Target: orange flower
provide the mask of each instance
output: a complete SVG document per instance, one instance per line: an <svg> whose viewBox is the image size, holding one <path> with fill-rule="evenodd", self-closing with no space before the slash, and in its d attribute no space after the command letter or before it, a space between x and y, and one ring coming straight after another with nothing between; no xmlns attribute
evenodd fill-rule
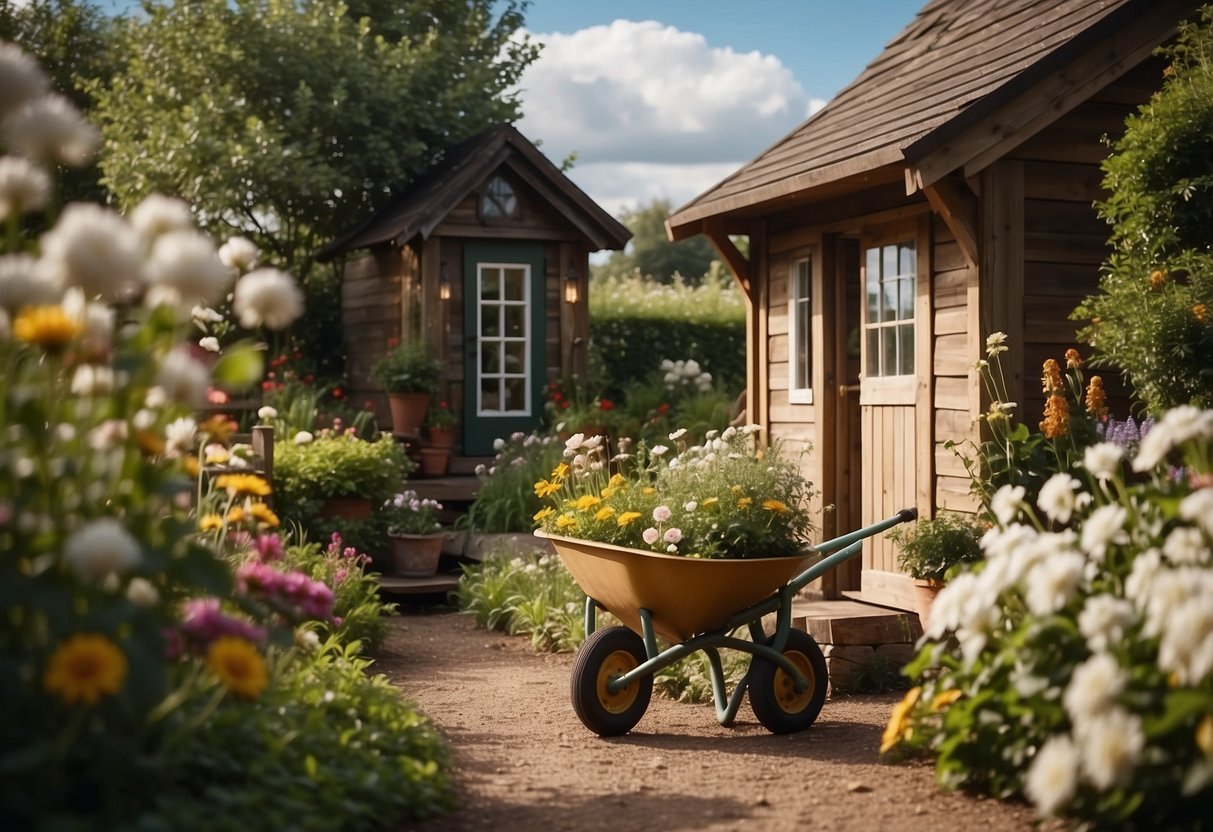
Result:
<svg viewBox="0 0 1213 832"><path fill-rule="evenodd" d="M1082 366L1082 360L1078 351L1074 348L1070 348L1064 353L1068 369L1076 369Z"/></svg>
<svg viewBox="0 0 1213 832"><path fill-rule="evenodd" d="M1050 394L1061 389L1062 381L1060 368L1057 361L1051 358L1045 361L1043 365L1042 384L1042 391Z"/></svg>
<svg viewBox="0 0 1213 832"><path fill-rule="evenodd" d="M1065 397L1058 392L1054 392L1047 400L1044 411L1044 419L1039 426L1046 438L1055 438L1067 435L1069 430L1069 407Z"/></svg>
<svg viewBox="0 0 1213 832"><path fill-rule="evenodd" d="M1108 411L1106 400L1106 396L1100 376L1093 376L1089 383L1085 400L1086 410L1091 417L1101 421L1106 418Z"/></svg>
<svg viewBox="0 0 1213 832"><path fill-rule="evenodd" d="M83 326L80 322L71 316L59 305L26 307L18 314L12 324L12 333L18 339L51 350L63 348L81 333Z"/></svg>
<svg viewBox="0 0 1213 832"><path fill-rule="evenodd" d="M1193 317L1201 324L1207 324L1210 319L1210 314L1208 306L1203 303L1197 303L1192 309Z"/></svg>
<svg viewBox="0 0 1213 832"><path fill-rule="evenodd" d="M1167 276L1165 272L1161 270L1154 270L1149 277L1149 283L1152 289L1159 289L1167 282Z"/></svg>
<svg viewBox="0 0 1213 832"><path fill-rule="evenodd" d="M116 694L122 687L128 672L128 661L120 648L104 635L92 633L76 633L60 644L50 657L43 678L44 689L58 696L67 704L83 703L87 705L96 704L103 696Z"/></svg>

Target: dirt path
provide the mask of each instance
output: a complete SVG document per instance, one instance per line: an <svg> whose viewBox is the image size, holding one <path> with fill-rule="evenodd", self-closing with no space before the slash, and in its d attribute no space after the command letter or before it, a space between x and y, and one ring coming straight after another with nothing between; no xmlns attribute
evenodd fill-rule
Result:
<svg viewBox="0 0 1213 832"><path fill-rule="evenodd" d="M744 704L733 729L718 725L711 704L681 704L657 696L633 733L606 741L585 730L573 712L568 693L573 656L533 654L524 640L476 629L468 615L407 614L395 620L375 669L391 678L441 729L454 750L460 807L453 815L418 827L419 832L478 830L521 832L668 830L856 830L891 829L901 832L952 830L1032 830L1029 808L938 792L928 765L884 765L876 759L881 733L897 694L829 698L816 724L807 732L786 736L769 735Z"/></svg>

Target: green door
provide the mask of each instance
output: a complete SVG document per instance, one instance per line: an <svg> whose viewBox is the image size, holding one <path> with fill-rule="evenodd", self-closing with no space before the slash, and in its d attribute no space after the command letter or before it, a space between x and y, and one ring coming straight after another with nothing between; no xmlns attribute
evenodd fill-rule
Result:
<svg viewBox="0 0 1213 832"><path fill-rule="evenodd" d="M543 248L536 243L468 243L464 248L464 330L466 334L464 407L465 451L468 455L492 455L494 440L517 431L529 432L538 426L541 414L545 333Z"/></svg>

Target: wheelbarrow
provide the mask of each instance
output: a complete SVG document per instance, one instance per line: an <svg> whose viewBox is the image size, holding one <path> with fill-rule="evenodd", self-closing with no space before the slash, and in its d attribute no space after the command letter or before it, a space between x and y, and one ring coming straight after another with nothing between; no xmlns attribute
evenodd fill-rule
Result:
<svg viewBox="0 0 1213 832"><path fill-rule="evenodd" d="M601 736L619 736L631 730L643 716L651 699L654 674L698 650L706 654L718 722L726 727L733 724L746 690L756 719L771 733L784 734L808 729L817 718L827 694L828 677L824 656L811 635L792 627L792 600L799 590L862 550L863 541L902 522L917 519L917 510L909 507L880 522L811 547L801 556L731 560L688 558L535 532L548 540L587 596L584 613L587 638L576 656L571 682L573 708L585 726ZM719 651L722 647L742 651L752 656L746 673L729 696ZM597 610L608 611L625 625L596 629ZM775 633L767 635L761 619L775 612ZM749 627L749 640L733 635L740 627ZM659 650L658 636L673 645Z"/></svg>

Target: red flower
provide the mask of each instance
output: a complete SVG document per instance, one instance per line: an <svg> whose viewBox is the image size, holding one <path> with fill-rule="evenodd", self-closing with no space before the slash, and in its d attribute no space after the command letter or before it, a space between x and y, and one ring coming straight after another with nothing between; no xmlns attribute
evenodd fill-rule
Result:
<svg viewBox="0 0 1213 832"><path fill-rule="evenodd" d="M275 389L275 385L273 381L266 380L262 382L261 387L263 390L267 391Z"/></svg>
<svg viewBox="0 0 1213 832"><path fill-rule="evenodd" d="M223 404L228 402L229 398L228 394L221 390L210 388L207 393L207 402L213 404Z"/></svg>
<svg viewBox="0 0 1213 832"><path fill-rule="evenodd" d="M387 338L387 345L389 349L394 349L399 346L400 342L400 338L395 336Z"/></svg>
<svg viewBox="0 0 1213 832"><path fill-rule="evenodd" d="M333 398L338 399L343 398L345 394L341 387L335 387L332 392Z"/></svg>
<svg viewBox="0 0 1213 832"><path fill-rule="evenodd" d="M663 403L658 406L657 411L659 414L663 414L667 413L670 409L671 405L667 403Z"/></svg>
<svg viewBox="0 0 1213 832"><path fill-rule="evenodd" d="M602 399L599 404L600 409L607 411L612 410L614 407L613 403L607 399Z"/></svg>

